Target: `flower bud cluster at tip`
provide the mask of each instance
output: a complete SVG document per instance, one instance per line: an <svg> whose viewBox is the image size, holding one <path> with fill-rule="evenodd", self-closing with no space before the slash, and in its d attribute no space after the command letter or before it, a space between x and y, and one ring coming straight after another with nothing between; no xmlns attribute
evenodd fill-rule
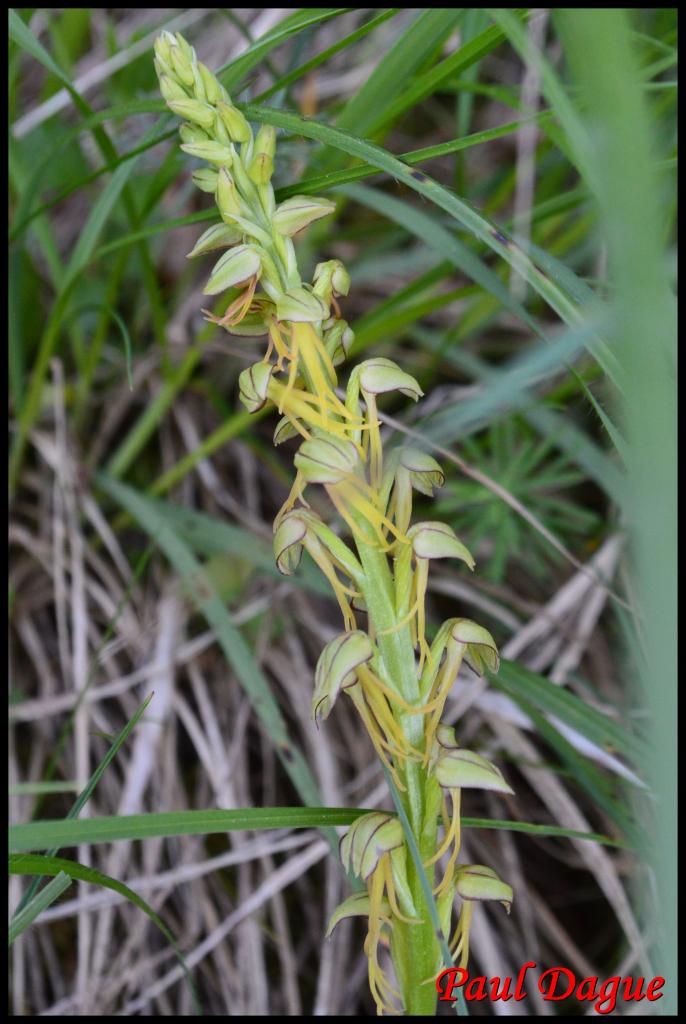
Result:
<svg viewBox="0 0 686 1024"><path fill-rule="evenodd" d="M203 293L213 295L252 284L251 300L258 280L262 290L258 302L235 303L219 322L232 333L242 334L241 323L247 319L248 333L254 333L256 325L267 333L271 317L286 323L301 322L321 323L330 319L331 306L338 296L348 294L349 275L338 259L317 266L312 284L301 282L291 238L310 224L334 212L336 206L328 199L304 195L292 196L277 206L271 182L276 152L276 128L263 124L256 134L216 76L197 57L194 50L179 33L162 32L155 42L155 65L162 94L170 109L185 121L180 127L181 151L210 165L194 171L193 180L201 190L214 195L221 223L213 225L199 239L189 256L194 257L222 249L227 250L213 269ZM338 334L351 334L344 321ZM229 251L238 245L238 253Z"/></svg>

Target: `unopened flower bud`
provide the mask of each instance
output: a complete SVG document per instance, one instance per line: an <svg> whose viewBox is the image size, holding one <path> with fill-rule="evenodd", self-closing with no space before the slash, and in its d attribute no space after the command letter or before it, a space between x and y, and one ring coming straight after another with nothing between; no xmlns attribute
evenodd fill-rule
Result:
<svg viewBox="0 0 686 1024"><path fill-rule="evenodd" d="M243 114L235 107L231 104L222 101L217 103L217 111L233 142L242 143L248 142L252 136L252 133L249 125Z"/></svg>
<svg viewBox="0 0 686 1024"><path fill-rule="evenodd" d="M501 880L492 868L482 865L468 865L457 870L455 889L462 899L471 901L494 900L500 902L509 914L513 898L513 891L511 886Z"/></svg>
<svg viewBox="0 0 686 1024"><path fill-rule="evenodd" d="M355 446L351 441L331 435L315 437L303 443L294 458L295 465L307 483L337 484L353 473L359 464L359 455Z"/></svg>
<svg viewBox="0 0 686 1024"><path fill-rule="evenodd" d="M197 125L185 122L180 125L179 130L179 134L181 139L184 144L189 144L209 141L208 140L209 137L206 131L201 128Z"/></svg>
<svg viewBox="0 0 686 1024"><path fill-rule="evenodd" d="M197 170L192 173L192 180L201 191L208 193L215 193L217 188L218 179L218 175L216 171L210 168L203 168Z"/></svg>
<svg viewBox="0 0 686 1024"><path fill-rule="evenodd" d="M159 84L161 93L166 102L170 104L174 101L186 101L190 98L187 93L179 82L166 74L159 75Z"/></svg>
<svg viewBox="0 0 686 1024"><path fill-rule="evenodd" d="M250 245L240 245L232 249L221 257L214 267L208 282L202 294L214 295L245 282L259 273L261 264L259 251Z"/></svg>
<svg viewBox="0 0 686 1024"><path fill-rule="evenodd" d="M269 182L273 173L273 161L276 145L276 132L274 127L264 124L259 130L255 140L252 158L248 167L248 172L251 179L256 185L263 185Z"/></svg>
<svg viewBox="0 0 686 1024"><path fill-rule="evenodd" d="M312 702L312 716L316 721L320 716L323 720L327 718L341 690L351 687L357 682L357 670L359 666L370 661L374 655L374 649L371 641L367 634L358 630L352 630L334 639L325 646L318 660L315 676L315 686Z"/></svg>
<svg viewBox="0 0 686 1024"><path fill-rule="evenodd" d="M450 526L441 522L420 522L411 527L407 534L412 543L413 550L416 557L425 559L455 557L464 561L471 570L474 566L474 560L470 552L459 540Z"/></svg>
<svg viewBox="0 0 686 1024"><path fill-rule="evenodd" d="M235 216L241 214L243 208L241 202L240 197L233 178L226 168L222 167L220 171L217 183L216 198L219 211L223 219L230 223Z"/></svg>
<svg viewBox="0 0 686 1024"><path fill-rule="evenodd" d="M190 63L193 63L196 59L195 51L180 32L176 32L173 37L176 45L177 45Z"/></svg>
<svg viewBox="0 0 686 1024"><path fill-rule="evenodd" d="M231 149L217 142L208 140L208 141L186 143L182 144L181 149L185 152L190 155L206 161L220 167L230 167L232 162L233 155Z"/></svg>
<svg viewBox="0 0 686 1024"><path fill-rule="evenodd" d="M273 370L273 365L264 361L260 361L242 371L239 377L239 398L250 414L256 412L264 406L268 397L267 393Z"/></svg>
<svg viewBox="0 0 686 1024"><path fill-rule="evenodd" d="M282 294L277 301L277 316L279 320L297 322L314 322L326 319L329 312L328 308L319 297L303 287L295 287Z"/></svg>
<svg viewBox="0 0 686 1024"><path fill-rule="evenodd" d="M155 40L154 45L154 51L157 58L169 66L171 63L171 51L172 47L177 45L173 35L164 29Z"/></svg>
<svg viewBox="0 0 686 1024"><path fill-rule="evenodd" d="M212 128L214 121L214 111L209 105L196 99L175 99L167 102L170 109L179 116L198 125L203 128L208 130Z"/></svg>
<svg viewBox="0 0 686 1024"><path fill-rule="evenodd" d="M191 258L234 245L241 241L242 234L231 226L223 223L219 223L211 226L200 236L192 250L187 254L187 258Z"/></svg>
<svg viewBox="0 0 686 1024"><path fill-rule="evenodd" d="M328 200L320 198L307 196L294 196L277 206L272 218L273 227L282 235L291 237L311 223L335 211L335 204Z"/></svg>
<svg viewBox="0 0 686 1024"><path fill-rule="evenodd" d="M192 61L183 51L180 46L176 46L171 49L171 64L174 71L180 81L186 86L190 88L194 88L195 82L192 65Z"/></svg>
<svg viewBox="0 0 686 1024"><path fill-rule="evenodd" d="M191 66L193 75L193 93L197 99L207 102L208 100L202 76L201 76L197 62L193 62Z"/></svg>
<svg viewBox="0 0 686 1024"><path fill-rule="evenodd" d="M220 84L217 79L202 62L197 62L197 70L202 80L207 101L212 104L217 104L222 98L222 92Z"/></svg>
<svg viewBox="0 0 686 1024"><path fill-rule="evenodd" d="M315 292L325 300L330 303L332 296L348 295L350 286L350 276L342 261L335 259L317 264L313 279Z"/></svg>

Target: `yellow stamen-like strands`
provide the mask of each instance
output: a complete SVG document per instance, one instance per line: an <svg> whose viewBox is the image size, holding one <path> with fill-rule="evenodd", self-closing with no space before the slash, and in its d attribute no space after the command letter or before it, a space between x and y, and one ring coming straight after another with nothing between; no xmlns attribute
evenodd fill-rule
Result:
<svg viewBox="0 0 686 1024"><path fill-rule="evenodd" d="M413 715L421 715L428 714L438 706L436 701L433 701L420 707L416 707L410 704L383 682L379 676L374 674L364 665L361 670L369 680L368 685L371 687L375 686L392 702L402 709L406 714Z"/></svg>
<svg viewBox="0 0 686 1024"><path fill-rule="evenodd" d="M397 919L409 924L414 923L414 919L403 915L399 909L391 865L389 857L382 858L386 891L391 909Z"/></svg>

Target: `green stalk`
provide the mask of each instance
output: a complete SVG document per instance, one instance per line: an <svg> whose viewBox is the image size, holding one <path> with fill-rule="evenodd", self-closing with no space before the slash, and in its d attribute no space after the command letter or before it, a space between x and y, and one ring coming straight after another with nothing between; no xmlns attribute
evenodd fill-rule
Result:
<svg viewBox="0 0 686 1024"><path fill-rule="evenodd" d="M393 579L387 557L380 549L366 543L357 535L356 545L365 576L362 589L370 620L374 623L386 681L409 703L421 705L414 650L409 623L397 629L398 617L395 607ZM406 1013L413 1016L435 1016L437 995L434 984L425 982L433 978L440 953L421 883L413 862L409 858L407 870L409 885L421 924L408 924L396 920L393 931L392 956ZM429 781L425 767L409 760L400 773L406 788L400 795L423 861L428 861L436 848L438 821L438 807L430 795ZM400 725L408 741L414 746L423 749L423 720L421 715L400 715ZM435 869L432 865L425 869L429 883L433 885Z"/></svg>

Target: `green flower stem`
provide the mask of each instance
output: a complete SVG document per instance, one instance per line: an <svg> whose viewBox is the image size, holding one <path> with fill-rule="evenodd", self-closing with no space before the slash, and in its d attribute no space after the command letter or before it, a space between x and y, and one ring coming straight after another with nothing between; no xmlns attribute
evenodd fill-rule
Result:
<svg viewBox="0 0 686 1024"><path fill-rule="evenodd" d="M380 652L387 682L409 703L421 705L414 650L409 623L396 630L399 618L395 608L393 579L387 557L379 548L367 544L357 535L356 545L365 576L362 589L370 620L375 625L377 644ZM396 920L393 931L392 954L403 1001L407 1015L434 1016L436 1007L436 991L432 981L440 953L420 881L413 862L408 858L407 872L409 885L421 924L408 924ZM422 765L410 760L400 773L407 790L400 794L423 861L428 861L436 848L438 824L438 788ZM423 749L424 716L404 714L398 718L407 740L415 747ZM433 885L435 871L433 864L425 869L429 883Z"/></svg>

